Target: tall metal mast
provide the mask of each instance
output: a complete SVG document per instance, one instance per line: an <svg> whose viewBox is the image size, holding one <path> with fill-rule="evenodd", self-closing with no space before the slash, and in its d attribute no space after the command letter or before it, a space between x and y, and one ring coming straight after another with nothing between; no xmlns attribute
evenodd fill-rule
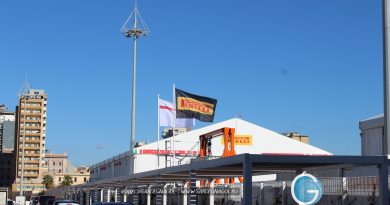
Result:
<svg viewBox="0 0 390 205"><path fill-rule="evenodd" d="M390 4L389 0L382 0L383 18L382 22L383 30L383 72L384 80L383 78L384 88L384 134L382 143L383 155L390 155L390 118L389 120L390 114L390 67L389 69L390 64L389 59L390 61L390 55L389 51L390 45L390 16L388 12L390 11Z"/></svg>
<svg viewBox="0 0 390 205"><path fill-rule="evenodd" d="M132 94L132 100L131 123L131 130L130 153L131 157L130 164L130 174L134 173L134 159L133 157L134 153L133 149L135 144L135 124L136 102L136 47L137 38L147 36L150 32L147 26L143 20L141 15L137 8L137 4L135 2L135 8L127 19L121 30L126 38L133 38L134 43L133 44L133 71ZM133 18L133 26L129 25L129 24ZM139 20L139 22L136 21Z"/></svg>

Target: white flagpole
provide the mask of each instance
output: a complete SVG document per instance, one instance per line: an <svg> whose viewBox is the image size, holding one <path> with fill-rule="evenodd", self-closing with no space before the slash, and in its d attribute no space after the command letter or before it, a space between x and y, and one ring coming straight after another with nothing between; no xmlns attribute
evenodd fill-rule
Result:
<svg viewBox="0 0 390 205"><path fill-rule="evenodd" d="M175 84L173 84L173 98L174 112L173 117L174 115L173 120L173 129L172 133L173 133L172 139L173 141L172 145L173 149L173 156L172 163L173 161L173 166L175 166L175 156L176 158L175 149L176 151L175 146L175 135L176 119L176 105L175 88Z"/></svg>
<svg viewBox="0 0 390 205"><path fill-rule="evenodd" d="M158 162L158 169L160 166L160 145L159 147L160 141L160 107L159 103L160 99L160 95L158 93L158 101L157 103L158 107L157 105L158 110L157 108L158 114L157 130L157 148L158 154L157 152Z"/></svg>

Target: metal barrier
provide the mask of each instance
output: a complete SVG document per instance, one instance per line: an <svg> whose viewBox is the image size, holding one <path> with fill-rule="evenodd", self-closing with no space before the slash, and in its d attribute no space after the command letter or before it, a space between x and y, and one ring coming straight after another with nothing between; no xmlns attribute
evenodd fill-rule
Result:
<svg viewBox="0 0 390 205"><path fill-rule="evenodd" d="M351 204L355 205L366 204L379 204L379 178L376 176L368 176L366 177L350 177L346 178L338 177L318 177L323 186L323 196L318 205L334 205ZM259 182L253 183L253 200L254 204L259 205L268 204L283 205L296 204L293 200L291 194L291 181L272 181L268 182Z"/></svg>

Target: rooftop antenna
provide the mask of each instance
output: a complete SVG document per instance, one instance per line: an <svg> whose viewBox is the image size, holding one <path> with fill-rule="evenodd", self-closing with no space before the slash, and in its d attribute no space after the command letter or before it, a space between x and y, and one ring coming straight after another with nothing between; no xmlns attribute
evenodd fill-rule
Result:
<svg viewBox="0 0 390 205"><path fill-rule="evenodd" d="M26 75L25 81L22 86L18 94L19 97L24 96L22 95L27 95L29 91L32 87L31 86L28 82L27 77L27 72Z"/></svg>
<svg viewBox="0 0 390 205"><path fill-rule="evenodd" d="M135 143L135 123L136 101L136 42L138 38L147 36L150 32L150 31L143 19L137 7L137 2L135 1L134 9L122 27L121 31L126 38L133 38L134 43L133 44L133 71L132 94L132 100L131 123L131 130L130 153L131 157L130 164L130 174L134 174L134 151L133 151ZM133 25L130 24L133 23Z"/></svg>

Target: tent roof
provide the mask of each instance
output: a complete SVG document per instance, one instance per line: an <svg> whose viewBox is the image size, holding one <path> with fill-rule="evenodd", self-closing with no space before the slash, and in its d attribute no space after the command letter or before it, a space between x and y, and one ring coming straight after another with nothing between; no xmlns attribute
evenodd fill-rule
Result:
<svg viewBox="0 0 390 205"><path fill-rule="evenodd" d="M236 150L237 154L247 153L254 154L287 155L331 155L333 154L308 144L303 143L262 127L238 118L233 118L228 120L217 123L201 128L197 129L175 136L175 141L197 141L200 135L225 127L229 127L236 128L236 134L252 135L252 146L236 146ZM138 149L151 149L157 147L157 141L140 147ZM160 147L164 145L164 141L171 139L169 138L160 140Z"/></svg>
<svg viewBox="0 0 390 205"><path fill-rule="evenodd" d="M236 134L244 134L252 136L252 146L235 146L236 154L240 154L247 153L252 154L275 155L307 155L322 156L333 155L331 153L308 144L306 144L290 138L278 133L238 118L233 118L228 120L217 123L197 129L175 136L175 142L179 141L186 142L195 142L199 140L199 136L206 133L225 127L231 127L236 129ZM129 156L131 152L127 151L120 154L100 162L95 165L115 160ZM158 141L150 143L133 149L138 151L142 149L156 149ZM161 139L158 146L165 147L165 141L170 140L169 138L165 139Z"/></svg>

